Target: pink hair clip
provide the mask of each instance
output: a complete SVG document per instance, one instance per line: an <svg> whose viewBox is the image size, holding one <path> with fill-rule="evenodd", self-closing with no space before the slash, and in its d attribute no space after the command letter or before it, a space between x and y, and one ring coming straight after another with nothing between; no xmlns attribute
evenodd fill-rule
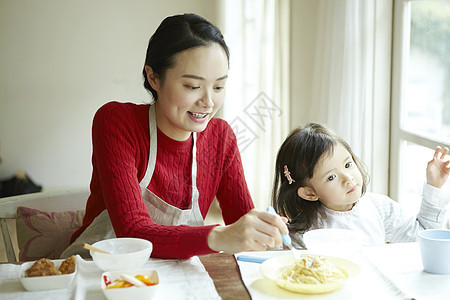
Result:
<svg viewBox="0 0 450 300"><path fill-rule="evenodd" d="M288 185L293 184L291 183L296 181L289 175L291 174L289 170L288 169L287 165L284 165L284 174L287 179L289 183L290 184Z"/></svg>

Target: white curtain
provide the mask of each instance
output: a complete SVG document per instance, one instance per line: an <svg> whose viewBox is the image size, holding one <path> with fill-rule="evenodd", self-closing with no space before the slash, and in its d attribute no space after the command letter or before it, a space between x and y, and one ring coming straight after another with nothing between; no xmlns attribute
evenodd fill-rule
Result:
<svg viewBox="0 0 450 300"><path fill-rule="evenodd" d="M373 183L376 182L378 192L387 192L387 172L389 136L389 99L390 29L390 21L391 8L387 7L389 1L365 0L340 0L336 1L324 0L317 0L318 12L314 67L312 86L312 97L309 108L309 114L310 121L318 121L327 124L348 142L354 151L366 164L370 172L371 182L369 189L373 189ZM385 33L387 28L387 35L383 36L378 34ZM379 23L385 21L389 22L387 24ZM379 110L384 107L384 112Z"/></svg>
<svg viewBox="0 0 450 300"><path fill-rule="evenodd" d="M256 208L264 209L269 203L272 189L275 159L278 149L289 130L289 40L290 36L289 19L289 0L224 0L219 2L219 12L222 20L218 24L224 35L231 52L229 77L227 85L227 95L222 111L222 117L230 123L236 135L243 163L246 179Z"/></svg>

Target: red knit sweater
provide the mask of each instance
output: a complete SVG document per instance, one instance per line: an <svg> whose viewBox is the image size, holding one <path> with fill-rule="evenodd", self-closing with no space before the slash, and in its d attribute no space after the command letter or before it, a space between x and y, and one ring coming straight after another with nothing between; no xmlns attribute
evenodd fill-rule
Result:
<svg viewBox="0 0 450 300"><path fill-rule="evenodd" d="M108 212L117 237L135 237L147 239L153 243L152 257L171 258L186 258L196 255L212 253L207 244L207 238L214 225L194 227L185 225L177 226L158 225L152 222L142 198L139 183L146 172L149 150L149 105L138 105L130 103L110 102L99 109L94 117L92 133L93 143L93 172L90 186L91 192L87 205L82 227L73 234L71 241L75 240L95 218L106 208ZM220 204L225 224L232 224L254 207L246 183L235 136L230 126L224 120L213 118L204 131L197 134L197 187L199 191L199 207L204 218L215 196ZM158 129L157 162L149 187L152 192L172 205L182 209L189 207L191 198L192 137L181 142L170 139Z"/></svg>

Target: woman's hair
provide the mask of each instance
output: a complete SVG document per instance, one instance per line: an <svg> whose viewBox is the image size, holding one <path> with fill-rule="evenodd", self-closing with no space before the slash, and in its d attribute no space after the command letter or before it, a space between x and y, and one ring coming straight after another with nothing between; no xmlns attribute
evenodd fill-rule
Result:
<svg viewBox="0 0 450 300"><path fill-rule="evenodd" d="M182 51L199 46L208 46L216 42L223 47L229 61L229 50L219 29L204 18L194 14L183 14L168 17L164 19L151 38L148 45L145 62L143 70L144 86L152 95L155 101L158 99L157 93L150 85L147 78L147 73L145 69L146 65L150 66L155 74L163 81L167 70L174 66L175 60L175 55Z"/></svg>
<svg viewBox="0 0 450 300"><path fill-rule="evenodd" d="M325 155L332 154L335 146L339 143L350 153L363 178L362 191L364 195L369 179L368 173L365 166L362 162L353 152L347 142L323 125L316 123L310 123L292 131L283 143L278 152L275 167L275 176L272 197L272 204L279 214L290 219L289 228L295 231L304 232L317 223L319 217L325 217L323 207L320 201L309 201L302 198L297 194L298 188L307 186L314 173L315 168L320 159ZM284 173L284 166L287 166L291 176L294 181L290 184Z"/></svg>

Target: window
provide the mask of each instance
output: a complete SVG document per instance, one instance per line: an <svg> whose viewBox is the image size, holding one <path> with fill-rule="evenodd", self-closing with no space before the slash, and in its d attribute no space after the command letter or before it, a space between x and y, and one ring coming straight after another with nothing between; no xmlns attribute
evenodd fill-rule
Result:
<svg viewBox="0 0 450 300"><path fill-rule="evenodd" d="M397 199L406 209L417 210L420 203L422 186L425 179L425 172L426 164L431 158L437 145L450 147L450 0L395 0L394 15L392 92L391 138L390 189L390 195L393 199ZM450 190L450 181L443 187Z"/></svg>

